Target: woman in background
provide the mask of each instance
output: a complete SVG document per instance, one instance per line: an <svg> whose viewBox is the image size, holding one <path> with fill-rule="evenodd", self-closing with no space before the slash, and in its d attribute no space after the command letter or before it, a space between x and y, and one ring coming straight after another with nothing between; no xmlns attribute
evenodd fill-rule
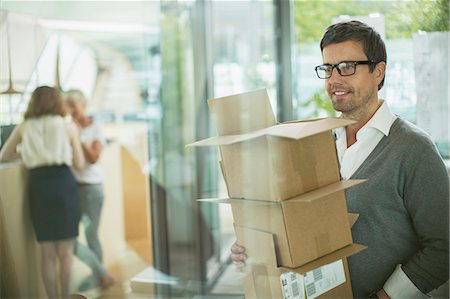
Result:
<svg viewBox="0 0 450 299"><path fill-rule="evenodd" d="M78 258L92 269L93 279L87 279L80 285L79 290L83 291L93 286L91 282L95 285L97 285L104 289L114 284L114 279L107 272L102 262L103 258L103 253L98 233L99 229L100 219L104 199L103 190L103 170L98 162L103 148L106 143L102 128L99 124L86 114L86 108L87 102L83 93L79 90L71 90L65 93L66 104L75 124L79 127L80 137L82 148L86 161L84 167L80 170L74 169L74 174L78 185L80 196L82 218L87 246L76 240L75 249L75 253Z"/></svg>
<svg viewBox="0 0 450 299"><path fill-rule="evenodd" d="M66 113L61 95L55 88L44 86L36 88L33 92L22 123L16 127L0 152L0 161L9 161L21 156L24 166L29 170L27 189L31 218L37 240L41 248L42 260L42 275L46 291L49 298L68 298L69 293L74 241L78 235L78 227L80 216L80 207L78 191L75 179L71 171L71 166L81 169L84 164L84 158L81 147L76 126L63 120ZM21 144L20 153L15 149Z"/></svg>

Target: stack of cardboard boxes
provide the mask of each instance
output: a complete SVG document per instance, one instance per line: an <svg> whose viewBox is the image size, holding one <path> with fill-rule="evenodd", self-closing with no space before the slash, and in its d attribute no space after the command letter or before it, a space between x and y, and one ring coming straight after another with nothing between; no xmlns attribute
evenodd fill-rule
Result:
<svg viewBox="0 0 450 299"><path fill-rule="evenodd" d="M351 298L352 294L346 258L364 249L361 245L353 244L350 227L357 217L347 213L344 189L363 182L359 180L341 181L332 129L349 125L354 121L335 118L277 124L274 117L266 89L222 98L209 100L208 104L219 135L194 143L189 146L219 146L221 159L220 164L227 186L229 198L208 201L231 204L237 241L246 248L248 271L245 283L245 298Z"/></svg>

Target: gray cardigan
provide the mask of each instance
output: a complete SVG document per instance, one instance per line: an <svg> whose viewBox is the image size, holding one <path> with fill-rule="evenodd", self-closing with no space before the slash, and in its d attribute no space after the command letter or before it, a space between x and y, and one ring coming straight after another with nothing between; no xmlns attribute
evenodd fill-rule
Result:
<svg viewBox="0 0 450 299"><path fill-rule="evenodd" d="M392 125L389 136L385 136L350 179L369 179L366 183L351 188L346 191L348 210L354 213L359 213L360 217L352 229L352 233L354 242L366 245L368 249L349 258L350 277L355 298L365 297L372 292L381 289L398 264L402 264L403 271L422 292L426 293L436 288L448 280L449 274L449 176L442 160L433 143L426 133L408 122L398 118Z"/></svg>

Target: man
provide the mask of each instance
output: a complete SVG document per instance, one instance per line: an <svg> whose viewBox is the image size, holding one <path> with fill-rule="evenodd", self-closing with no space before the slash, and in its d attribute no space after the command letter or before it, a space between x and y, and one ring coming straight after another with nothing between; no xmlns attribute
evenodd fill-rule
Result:
<svg viewBox="0 0 450 299"><path fill-rule="evenodd" d="M325 86L335 110L341 112L341 117L354 119L358 123L336 131L336 145L343 179L369 179L366 183L353 187L346 191L347 204L349 212L357 213L361 216L352 228L353 242L368 246L367 250L348 258L353 293L356 298L427 298L426 294L448 280L449 262L449 178L446 168L433 143L425 132L391 113L385 101L378 98L378 91L383 86L387 61L385 46L379 34L370 27L358 21L332 24L325 33L320 44L324 64L315 68L318 76L325 80ZM232 259L239 264L245 261L245 249L235 243L232 248Z"/></svg>

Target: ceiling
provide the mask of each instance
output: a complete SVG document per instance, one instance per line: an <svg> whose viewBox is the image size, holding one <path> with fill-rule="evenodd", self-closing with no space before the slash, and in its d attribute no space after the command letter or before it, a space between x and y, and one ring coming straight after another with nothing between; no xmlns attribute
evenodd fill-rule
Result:
<svg viewBox="0 0 450 299"><path fill-rule="evenodd" d="M44 26L56 32L61 32L74 38L83 43L91 43L100 42L113 44L127 39L132 43L133 39L145 37L159 37L160 5L159 1L154 1L150 0L144 1L8 1L0 0L0 8L8 11L37 17L43 21Z"/></svg>
<svg viewBox="0 0 450 299"><path fill-rule="evenodd" d="M105 22L130 23L144 23L150 26L158 26L159 22L159 1L154 1L150 0L144 1L32 1L0 0L0 9L10 10L14 12L32 15L47 19L64 20L90 21Z"/></svg>
<svg viewBox="0 0 450 299"><path fill-rule="evenodd" d="M13 13L17 19L23 16L37 17L40 25L50 33L58 33L74 39L80 44L88 46L96 53L97 60L103 64L111 59L111 52L108 48L121 53L134 67L137 76L141 74L140 69L147 68L149 59L149 54L154 47L159 49L160 11L160 1L149 0L145 1L10 1L0 0L0 10ZM16 28L21 31L20 38L11 38L12 49L14 53L11 57L13 68L12 77L16 86L21 88L28 81L30 70L21 70L20 68L33 66L34 63L18 61L25 58L36 59L30 55L30 47L22 46L30 42L34 44L36 31L25 26L21 29L17 26L13 27L9 25L9 31L15 31L10 28ZM0 58L0 84L3 90L7 84L9 66L5 42L3 43ZM1 30L7 15L13 15L0 12L0 28ZM35 45L31 50L32 54L38 51ZM23 17L23 19L33 20L34 18ZM140 80L149 80L144 77Z"/></svg>

